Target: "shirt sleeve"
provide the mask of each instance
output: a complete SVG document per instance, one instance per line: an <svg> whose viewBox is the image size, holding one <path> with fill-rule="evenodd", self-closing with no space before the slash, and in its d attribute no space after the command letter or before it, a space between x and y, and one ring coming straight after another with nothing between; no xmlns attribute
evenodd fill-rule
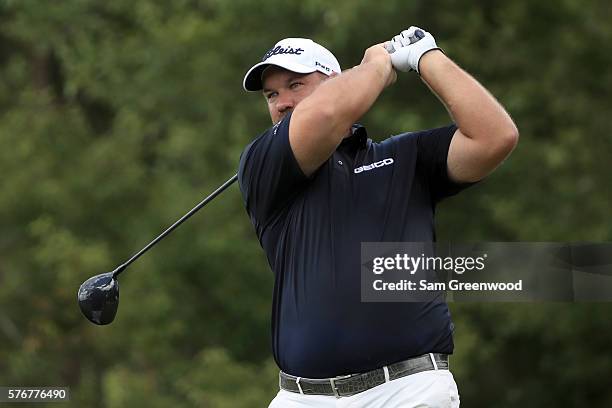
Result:
<svg viewBox="0 0 612 408"><path fill-rule="evenodd" d="M299 193L305 188L309 179L301 170L291 148L289 140L289 128L291 113L247 146L241 155L238 176L239 183L247 211L258 227L265 227L273 218L282 209Z"/></svg>
<svg viewBox="0 0 612 408"><path fill-rule="evenodd" d="M422 171L429 183L433 201L437 202L445 198L456 194L468 187L477 183L457 183L450 179L448 172L447 160L450 143L457 128L455 124L449 126L421 131L415 133L418 153L417 154L417 166Z"/></svg>

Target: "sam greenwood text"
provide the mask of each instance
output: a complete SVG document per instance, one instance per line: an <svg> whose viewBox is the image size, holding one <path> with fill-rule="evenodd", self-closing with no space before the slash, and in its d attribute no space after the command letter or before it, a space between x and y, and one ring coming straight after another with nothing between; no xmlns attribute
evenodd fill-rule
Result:
<svg viewBox="0 0 612 408"><path fill-rule="evenodd" d="M447 282L429 282L426 280L420 280L416 282L404 279L397 282L385 282L382 280L375 280L373 283L374 290L379 291L447 291L445 290L457 291L522 291L522 279L515 282L460 282L457 280L451 280Z"/></svg>

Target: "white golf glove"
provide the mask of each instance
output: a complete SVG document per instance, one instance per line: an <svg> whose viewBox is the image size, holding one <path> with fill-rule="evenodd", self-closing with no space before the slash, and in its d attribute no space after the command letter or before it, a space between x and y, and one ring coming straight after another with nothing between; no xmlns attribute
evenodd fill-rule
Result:
<svg viewBox="0 0 612 408"><path fill-rule="evenodd" d="M385 43L385 47L390 54L393 67L400 71L406 72L414 70L419 73L419 61L424 54L432 50L440 49L437 45L433 36L428 32L412 25L409 29L403 31L398 35L394 36L392 40Z"/></svg>

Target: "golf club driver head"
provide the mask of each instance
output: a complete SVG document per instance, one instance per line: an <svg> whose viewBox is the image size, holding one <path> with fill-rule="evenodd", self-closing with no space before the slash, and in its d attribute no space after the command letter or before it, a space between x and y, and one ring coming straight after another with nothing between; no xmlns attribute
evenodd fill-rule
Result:
<svg viewBox="0 0 612 408"><path fill-rule="evenodd" d="M80 287L78 291L78 300L80 308L84 316L93 323L100 325L105 325L111 323L114 319L117 311L119 300L119 287L117 279L113 277L113 272L109 272L92 277L84 282Z"/></svg>

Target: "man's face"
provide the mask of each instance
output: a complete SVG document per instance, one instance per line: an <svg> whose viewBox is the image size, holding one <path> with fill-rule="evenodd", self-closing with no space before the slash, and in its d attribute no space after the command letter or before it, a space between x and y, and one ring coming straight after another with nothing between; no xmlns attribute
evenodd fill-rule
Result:
<svg viewBox="0 0 612 408"><path fill-rule="evenodd" d="M262 74L263 94L266 99L270 115L273 123L276 124L287 114L291 112L301 101L307 97L328 77L318 71L308 74L301 74L289 71L280 67L270 65Z"/></svg>

